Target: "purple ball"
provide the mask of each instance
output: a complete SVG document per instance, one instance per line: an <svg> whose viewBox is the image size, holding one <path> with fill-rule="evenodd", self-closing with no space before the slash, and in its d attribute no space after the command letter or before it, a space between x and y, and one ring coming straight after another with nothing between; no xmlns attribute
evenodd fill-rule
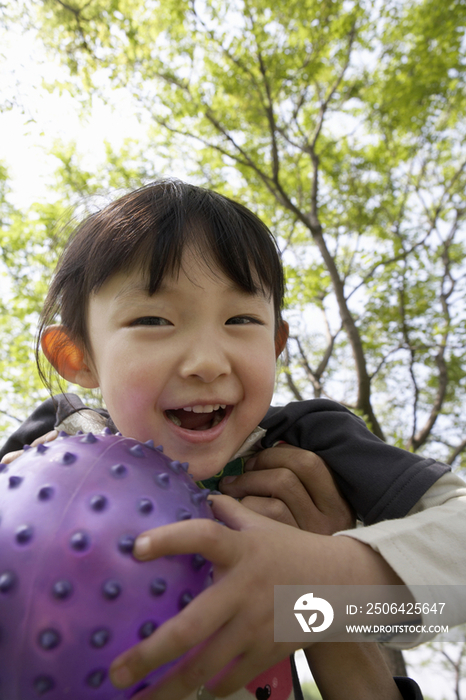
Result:
<svg viewBox="0 0 466 700"><path fill-rule="evenodd" d="M206 501L209 491L200 489L187 473L188 464L171 460L150 442L145 444L104 431L101 435L60 436L52 443L30 449L0 472L0 700L87 700L118 700L130 697L163 675L169 664L122 694L111 685L108 673L110 664L120 653L152 634L162 623L176 614L210 583L210 564L199 554L164 557L151 562L139 562L132 555L134 540L141 532L161 525L191 518L214 518Z"/></svg>

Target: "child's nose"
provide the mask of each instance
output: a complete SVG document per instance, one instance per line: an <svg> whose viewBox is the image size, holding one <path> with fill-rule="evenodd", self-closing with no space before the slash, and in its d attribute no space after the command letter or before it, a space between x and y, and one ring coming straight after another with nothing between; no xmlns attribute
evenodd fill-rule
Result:
<svg viewBox="0 0 466 700"><path fill-rule="evenodd" d="M187 347L182 361L180 365L180 373L183 378L196 377L207 383L214 381L217 377L230 374L231 370L231 365L227 354L221 344L211 337L206 335L198 339Z"/></svg>

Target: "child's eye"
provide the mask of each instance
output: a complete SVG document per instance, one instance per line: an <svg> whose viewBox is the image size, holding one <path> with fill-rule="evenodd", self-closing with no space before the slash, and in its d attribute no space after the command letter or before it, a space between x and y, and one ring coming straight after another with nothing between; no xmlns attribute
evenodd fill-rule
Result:
<svg viewBox="0 0 466 700"><path fill-rule="evenodd" d="M142 317L135 320L131 322L130 326L139 326L143 325L150 326L161 326L172 325L168 320L161 317L151 316L145 316L147 317Z"/></svg>
<svg viewBox="0 0 466 700"><path fill-rule="evenodd" d="M231 318L226 321L226 325L239 325L254 324L263 325L262 321L256 318L248 316L237 316Z"/></svg>

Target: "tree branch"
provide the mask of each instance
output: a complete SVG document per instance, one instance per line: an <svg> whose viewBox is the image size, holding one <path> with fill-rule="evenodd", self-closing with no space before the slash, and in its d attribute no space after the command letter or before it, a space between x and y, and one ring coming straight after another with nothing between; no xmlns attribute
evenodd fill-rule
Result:
<svg viewBox="0 0 466 700"><path fill-rule="evenodd" d="M444 272L442 277L441 286L440 301L444 318L444 328L435 361L438 369L438 386L435 398L429 415L423 427L417 434L413 436L409 443L409 447L416 450L425 443L441 411L446 395L448 384L448 371L445 356L450 329L450 323L451 319L449 305L448 301L455 287L455 282L451 275L450 266L449 249L454 239L458 223L458 217L456 217L448 236L444 243L442 258L444 265ZM449 290L445 288L448 282Z"/></svg>
<svg viewBox="0 0 466 700"><path fill-rule="evenodd" d="M401 324L402 334L404 342L403 346L408 350L410 358L409 365L409 371L413 387L414 395L412 410L412 428L409 446L411 446L415 436L417 427L417 410L419 398L419 390L414 370L416 359L416 352L415 347L411 344L409 334L409 329L406 317L405 290L405 279L406 265L403 271L401 288L399 291L399 305L401 320Z"/></svg>
<svg viewBox="0 0 466 700"><path fill-rule="evenodd" d="M387 362L389 357L393 354L397 352L404 347L404 346L400 344L394 348L387 353L382 359L371 374L370 377L371 380L375 378L378 373Z"/></svg>
<svg viewBox="0 0 466 700"><path fill-rule="evenodd" d="M328 269L332 282L335 295L339 309L342 325L347 335L352 351L358 379L358 391L356 408L366 416L375 435L385 440L385 436L372 408L371 399L371 381L369 376L363 347L358 328L347 304L344 292L344 286L337 269L335 261L328 249L325 241L320 223L314 218L310 226L314 239Z"/></svg>
<svg viewBox="0 0 466 700"><path fill-rule="evenodd" d="M261 75L262 75L267 97L266 115L268 120L271 139L271 147L273 180L278 186L279 182L279 173L280 165L276 135L276 125L271 91L266 69L260 49L258 48L258 56Z"/></svg>
<svg viewBox="0 0 466 700"><path fill-rule="evenodd" d="M303 397L296 385L292 377L290 366L290 356L289 351L287 346L285 346L285 350L283 355L285 367L286 367L284 374L285 374L285 380L288 386L294 397L298 401L302 401Z"/></svg>
<svg viewBox="0 0 466 700"><path fill-rule="evenodd" d="M455 448L454 448L446 460L446 464L453 465L454 462L459 455L465 450L466 446L466 439L465 439Z"/></svg>
<svg viewBox="0 0 466 700"><path fill-rule="evenodd" d="M319 120L313 136L309 145L310 150L314 150L323 125L324 117L330 102L338 88L349 66L353 44L356 33L356 25L354 23L349 33L349 37L346 61L345 62L335 82L331 87L324 101L321 105L319 116Z"/></svg>
<svg viewBox="0 0 466 700"><path fill-rule="evenodd" d="M18 418L17 417L10 414L6 411L4 410L0 410L0 413L4 415L10 419L15 421L20 424L24 421L23 420Z"/></svg>

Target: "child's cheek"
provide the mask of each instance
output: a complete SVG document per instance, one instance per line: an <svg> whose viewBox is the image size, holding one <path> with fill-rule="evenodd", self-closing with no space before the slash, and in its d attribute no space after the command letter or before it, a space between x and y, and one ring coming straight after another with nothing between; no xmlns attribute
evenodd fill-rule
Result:
<svg viewBox="0 0 466 700"><path fill-rule="evenodd" d="M124 435L133 437L142 440L147 439L144 435L144 425L147 419L152 403L150 399L150 393L147 389L147 381L145 392L138 382L134 381L132 374L122 372L119 378L115 377L114 381L108 381L102 388L102 395L106 406L118 430Z"/></svg>
<svg viewBox="0 0 466 700"><path fill-rule="evenodd" d="M270 404L275 387L276 373L276 362L274 353L270 353L265 356L263 354L259 356L251 369L249 384L253 391L254 395L259 398L266 404Z"/></svg>

